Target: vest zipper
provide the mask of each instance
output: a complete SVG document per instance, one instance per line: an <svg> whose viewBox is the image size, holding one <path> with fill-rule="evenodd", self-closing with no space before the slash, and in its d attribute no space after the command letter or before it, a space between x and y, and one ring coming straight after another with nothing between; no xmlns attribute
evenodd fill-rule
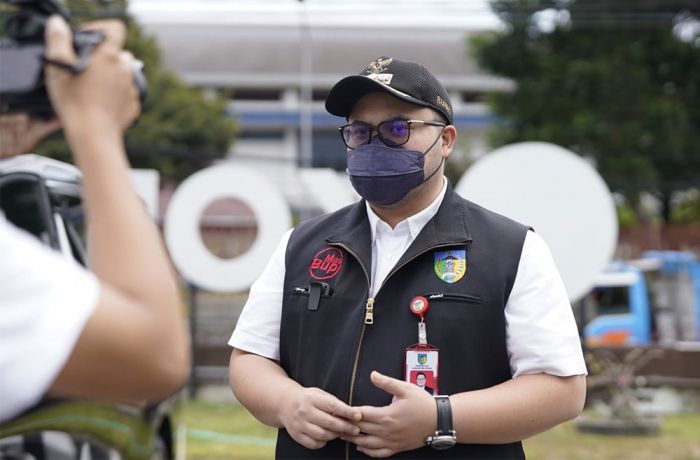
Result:
<svg viewBox="0 0 700 460"><path fill-rule="evenodd" d="M332 246L338 246L344 249L356 259L361 267L366 277L368 287L365 317L364 323L362 323L360 335L357 346L351 375L348 399L348 405L352 407L354 389L354 385L356 378L357 368L365 330L367 324L373 324L373 310L374 298L370 296L372 291L371 284L371 279L366 268L357 254L346 246L340 243L328 243ZM345 451L345 456L346 460L349 460L349 456L350 442L346 442Z"/></svg>
<svg viewBox="0 0 700 460"><path fill-rule="evenodd" d="M374 298L372 297L368 297L366 305L366 310L364 324L373 324L373 318Z"/></svg>

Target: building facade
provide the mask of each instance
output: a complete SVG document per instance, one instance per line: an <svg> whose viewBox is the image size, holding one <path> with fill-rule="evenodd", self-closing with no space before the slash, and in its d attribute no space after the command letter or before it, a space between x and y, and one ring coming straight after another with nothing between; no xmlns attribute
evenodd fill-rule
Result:
<svg viewBox="0 0 700 460"><path fill-rule="evenodd" d="M342 174L345 167L345 149L336 130L345 120L328 114L324 108L324 100L333 84L346 75L358 73L370 62L382 55L419 62L427 66L445 85L452 99L459 136L451 161L464 166L488 150L487 132L494 119L484 102L484 95L493 91L508 91L513 87L510 81L489 75L480 70L470 54L469 39L471 35L497 29L500 24L485 1L423 0L338 1L334 0L186 1L132 0L130 7L132 14L148 33L156 37L162 51L164 66L178 74L189 84L212 94L219 93L229 98L228 113L239 121L239 134L227 156L230 161L262 168L295 206L305 201L303 187L298 186L299 167L332 168Z"/></svg>

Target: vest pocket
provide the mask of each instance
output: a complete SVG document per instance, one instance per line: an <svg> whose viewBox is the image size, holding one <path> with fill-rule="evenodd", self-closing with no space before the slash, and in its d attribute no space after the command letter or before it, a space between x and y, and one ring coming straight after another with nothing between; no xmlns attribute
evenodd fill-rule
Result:
<svg viewBox="0 0 700 460"><path fill-rule="evenodd" d="M476 295L472 294L452 293L430 293L423 296L430 302L436 301L464 303L481 304L485 303L483 297Z"/></svg>

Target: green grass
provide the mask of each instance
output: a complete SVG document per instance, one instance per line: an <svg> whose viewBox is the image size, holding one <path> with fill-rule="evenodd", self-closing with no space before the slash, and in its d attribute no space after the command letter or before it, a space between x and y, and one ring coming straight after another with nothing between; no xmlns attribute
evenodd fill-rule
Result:
<svg viewBox="0 0 700 460"><path fill-rule="evenodd" d="M228 460L241 459L266 459L274 457L274 444L276 437L276 429L265 426L252 417L243 407L237 404L216 404L190 401L184 404L181 414L181 422L187 427L188 433L186 444L186 459L224 459ZM202 431L214 434L220 434L222 439L205 439ZM265 443L269 445L260 445Z"/></svg>
<svg viewBox="0 0 700 460"><path fill-rule="evenodd" d="M573 422L563 424L524 442L527 457L531 460L658 460L683 460L700 459L700 413L689 413L664 417L661 435L651 437L629 436L610 436L578 433ZM181 421L187 426L186 458L197 460L212 459L221 460L273 458L276 430L263 425L253 418L245 409L238 405L195 402L187 402L182 409Z"/></svg>
<svg viewBox="0 0 700 460"><path fill-rule="evenodd" d="M527 457L532 460L638 460L688 460L700 458L700 413L694 413L670 415L663 418L661 433L657 436L616 436L582 433L578 432L573 421L558 426L551 430L524 441L524 446Z"/></svg>

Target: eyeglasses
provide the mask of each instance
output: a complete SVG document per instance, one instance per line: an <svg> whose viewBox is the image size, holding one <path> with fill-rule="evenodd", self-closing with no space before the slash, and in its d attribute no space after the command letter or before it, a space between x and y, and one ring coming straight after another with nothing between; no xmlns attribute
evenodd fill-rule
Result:
<svg viewBox="0 0 700 460"><path fill-rule="evenodd" d="M413 124L446 127L444 123L434 121L391 119L379 123L376 128L377 137L388 146L395 147L406 144L410 138L411 128ZM375 129L371 124L363 122L354 122L338 128L344 143L349 149L353 149L371 142Z"/></svg>

